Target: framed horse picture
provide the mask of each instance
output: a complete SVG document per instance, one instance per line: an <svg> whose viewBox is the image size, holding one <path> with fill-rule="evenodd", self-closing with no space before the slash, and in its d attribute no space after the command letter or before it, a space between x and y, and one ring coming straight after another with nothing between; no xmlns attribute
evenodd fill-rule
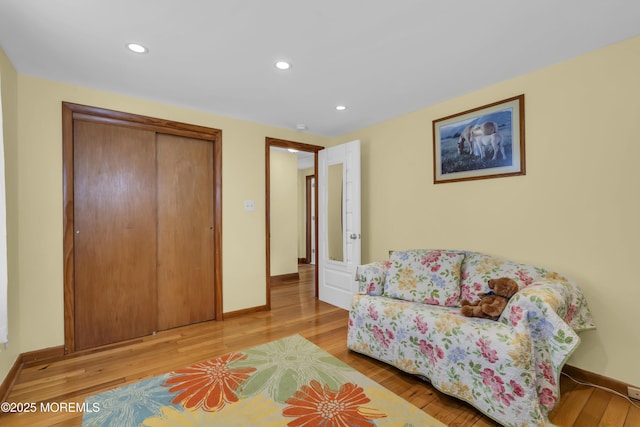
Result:
<svg viewBox="0 0 640 427"><path fill-rule="evenodd" d="M434 184L520 175L525 175L525 143L524 94L503 100L462 112L433 121Z"/></svg>

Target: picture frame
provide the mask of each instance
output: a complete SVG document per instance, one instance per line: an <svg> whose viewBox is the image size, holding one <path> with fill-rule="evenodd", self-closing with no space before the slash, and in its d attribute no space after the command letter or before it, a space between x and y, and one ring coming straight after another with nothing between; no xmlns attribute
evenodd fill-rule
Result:
<svg viewBox="0 0 640 427"><path fill-rule="evenodd" d="M444 117L433 121L433 142L434 184L514 176L525 175L525 137L524 94Z"/></svg>

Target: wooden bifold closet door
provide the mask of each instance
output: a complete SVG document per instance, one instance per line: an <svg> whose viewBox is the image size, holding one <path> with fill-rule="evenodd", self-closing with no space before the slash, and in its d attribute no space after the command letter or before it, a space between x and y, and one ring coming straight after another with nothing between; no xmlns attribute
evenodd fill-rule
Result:
<svg viewBox="0 0 640 427"><path fill-rule="evenodd" d="M167 134L116 124L79 120L73 121L74 203L74 256L75 350L83 349L150 334L155 331L215 319L214 294L214 198L213 141Z"/></svg>

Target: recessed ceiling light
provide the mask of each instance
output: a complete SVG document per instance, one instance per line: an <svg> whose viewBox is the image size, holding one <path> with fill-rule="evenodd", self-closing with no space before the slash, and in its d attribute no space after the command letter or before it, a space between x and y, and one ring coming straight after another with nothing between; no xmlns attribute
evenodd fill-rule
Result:
<svg viewBox="0 0 640 427"><path fill-rule="evenodd" d="M138 53L146 53L150 50L144 46L137 43L129 43L128 45L127 43L127 48L133 52Z"/></svg>
<svg viewBox="0 0 640 427"><path fill-rule="evenodd" d="M297 153L299 150L291 148L288 148L288 151L291 153Z"/></svg>
<svg viewBox="0 0 640 427"><path fill-rule="evenodd" d="M287 70L291 68L291 64L289 62L283 61L279 61L275 63L276 68L280 69L281 70Z"/></svg>
<svg viewBox="0 0 640 427"><path fill-rule="evenodd" d="M339 111L343 111L347 109L347 107L343 105L339 105L334 108Z"/></svg>

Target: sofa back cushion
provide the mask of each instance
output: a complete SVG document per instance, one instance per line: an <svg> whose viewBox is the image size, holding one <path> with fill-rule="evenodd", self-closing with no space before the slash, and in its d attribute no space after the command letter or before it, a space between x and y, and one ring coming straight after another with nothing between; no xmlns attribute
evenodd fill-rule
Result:
<svg viewBox="0 0 640 427"><path fill-rule="evenodd" d="M543 278L548 277L550 273L545 269L525 264L521 264L495 257L479 253L471 252L467 252L462 265L461 274L461 299L466 299L473 302L479 298L479 293L489 293L488 280L494 278L507 277L517 281L520 290L521 289Z"/></svg>
<svg viewBox="0 0 640 427"><path fill-rule="evenodd" d="M458 251L430 250L408 250L391 252L390 263L384 286L384 296L410 301L436 305L451 306L458 306L460 298L461 265L465 255Z"/></svg>

